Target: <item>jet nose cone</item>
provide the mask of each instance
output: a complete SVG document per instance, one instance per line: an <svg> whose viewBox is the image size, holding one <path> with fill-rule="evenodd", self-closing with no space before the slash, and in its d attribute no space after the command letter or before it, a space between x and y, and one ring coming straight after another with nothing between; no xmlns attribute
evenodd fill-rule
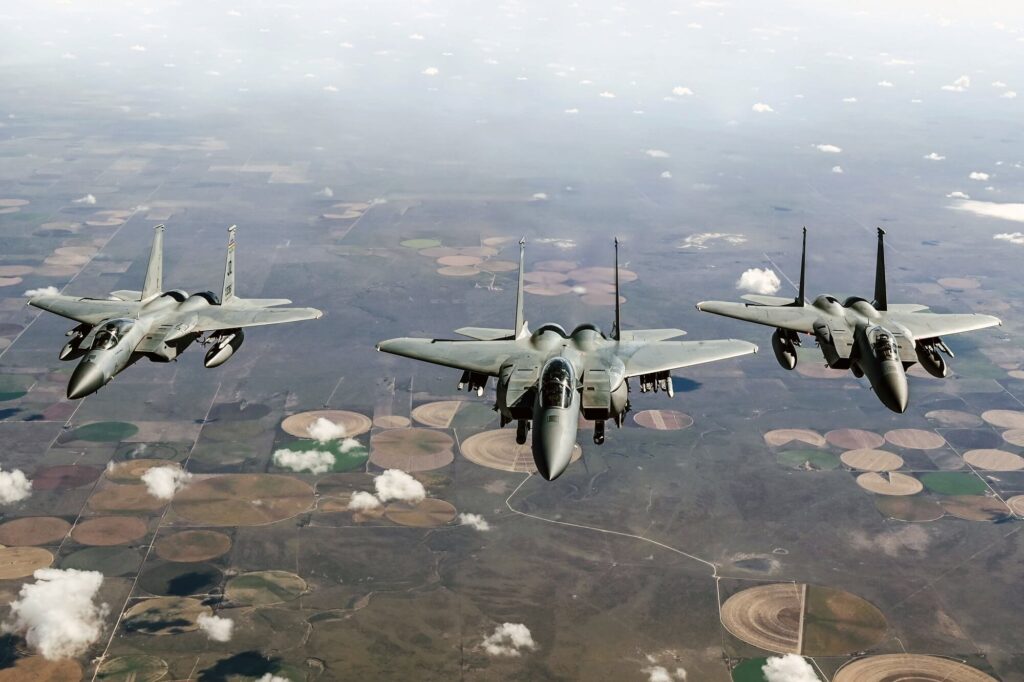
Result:
<svg viewBox="0 0 1024 682"><path fill-rule="evenodd" d="M79 399L93 393L106 383L106 378L101 370L93 363L85 363L78 365L72 375L68 385L67 394L68 399L74 400Z"/></svg>
<svg viewBox="0 0 1024 682"><path fill-rule="evenodd" d="M553 419L542 423L533 429L533 451L535 463L539 474L546 480L550 481L559 477L566 469L570 462L575 442L576 428L566 428L560 423L561 419Z"/></svg>

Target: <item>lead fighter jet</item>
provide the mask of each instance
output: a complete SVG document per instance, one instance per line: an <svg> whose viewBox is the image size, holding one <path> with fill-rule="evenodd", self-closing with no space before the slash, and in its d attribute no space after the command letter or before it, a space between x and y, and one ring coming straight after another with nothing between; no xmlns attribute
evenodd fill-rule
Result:
<svg viewBox="0 0 1024 682"><path fill-rule="evenodd" d="M242 299L235 296L235 226L230 227L222 293L220 297L209 291L190 295L182 290L164 291L162 287L163 225L157 225L155 232L143 291L114 291L107 300L59 295L36 296L29 301L31 305L80 323L66 334L70 339L60 352L59 359L67 361L82 358L69 380L67 395L69 399L79 399L96 391L124 369L145 356L155 362L168 362L175 359L194 341L211 346L205 357L205 367L212 368L221 365L240 347L244 338L243 327L276 324L322 317L321 311L311 308L275 308L290 303L288 299Z"/></svg>
<svg viewBox="0 0 1024 682"><path fill-rule="evenodd" d="M954 357L941 337L1001 325L999 318L981 314L938 314L927 312L928 306L913 304L890 304L887 300L884 254L884 231L878 227L878 236L874 300L870 302L860 297L850 297L842 301L832 295L820 295L811 303L805 302L806 232L805 227L798 296L794 299L749 294L743 297L749 304L712 301L697 303L698 310L773 327L772 346L779 364L790 371L797 365L797 347L801 345L799 333L813 335L829 367L836 369L850 369L857 378L866 376L877 396L886 407L897 413L905 412L908 404L909 390L905 370L917 362L931 375L940 378L948 375L950 368L939 352Z"/></svg>
<svg viewBox="0 0 1024 682"><path fill-rule="evenodd" d="M490 377L497 377L496 409L502 426L517 421L516 441L523 445L532 426L532 453L539 473L548 481L557 478L568 466L576 441L580 415L595 422L594 443L603 444L605 420L613 420L620 428L630 408L628 378L638 378L640 392L663 390L673 395L670 370L755 353L756 345L738 340L693 341L667 341L686 333L678 329L621 331L620 321L618 262L618 240L615 244L615 324L607 337L594 324L582 324L569 333L557 324L546 324L531 333L525 320L523 302L525 240L521 241L515 329L464 327L455 332L474 340L449 340L401 338L378 342L376 350L463 370L458 389L465 387L481 396Z"/></svg>

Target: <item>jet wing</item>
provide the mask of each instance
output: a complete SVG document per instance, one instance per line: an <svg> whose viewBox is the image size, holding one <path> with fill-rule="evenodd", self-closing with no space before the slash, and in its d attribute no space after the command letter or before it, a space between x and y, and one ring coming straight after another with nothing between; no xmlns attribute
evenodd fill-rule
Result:
<svg viewBox="0 0 1024 682"><path fill-rule="evenodd" d="M505 340L512 339L515 335L515 330L511 329L485 328L479 327L463 327L455 330L455 333L477 340Z"/></svg>
<svg viewBox="0 0 1024 682"><path fill-rule="evenodd" d="M617 353L625 366L627 377L664 371L732 358L757 352L758 346L748 342L730 339L726 340L692 341L667 341L638 344L621 344Z"/></svg>
<svg viewBox="0 0 1024 682"><path fill-rule="evenodd" d="M375 348L380 351L431 363L493 376L497 376L502 365L510 357L523 354L525 349L512 340L486 340L482 341L468 340L436 340L416 338L399 338L379 342Z"/></svg>
<svg viewBox="0 0 1024 682"><path fill-rule="evenodd" d="M789 307L758 305L729 302L711 301L697 303L698 310L736 319L747 321L772 327L781 328L804 333L813 333L813 323L822 316L822 312L810 306L803 307L793 306Z"/></svg>
<svg viewBox="0 0 1024 682"><path fill-rule="evenodd" d="M75 321L95 325L107 319L123 317L135 317L141 304L137 301L130 301L83 298L59 295L34 297L28 303L33 306Z"/></svg>
<svg viewBox="0 0 1024 682"><path fill-rule="evenodd" d="M304 320L319 319L322 315L322 311L312 308L277 308L267 309L235 308L223 306L211 306L200 311L197 316L197 322L194 331L205 332L246 327L279 324Z"/></svg>
<svg viewBox="0 0 1024 682"><path fill-rule="evenodd" d="M623 330L620 334L620 339L625 342L654 342L666 340L686 335L685 331L681 329L668 328L666 329L628 330Z"/></svg>
<svg viewBox="0 0 1024 682"><path fill-rule="evenodd" d="M977 330L1003 324L1000 319L992 316L980 314L947 314L925 313L907 313L889 312L886 317L907 329L915 339L926 339Z"/></svg>

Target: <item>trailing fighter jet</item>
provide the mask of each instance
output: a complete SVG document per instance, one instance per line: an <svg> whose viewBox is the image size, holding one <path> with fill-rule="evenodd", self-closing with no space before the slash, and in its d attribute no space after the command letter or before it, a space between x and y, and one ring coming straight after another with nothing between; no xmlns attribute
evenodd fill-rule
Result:
<svg viewBox="0 0 1024 682"><path fill-rule="evenodd" d="M918 361L930 375L941 378L948 375L949 368L939 351L953 358L952 353L941 337L1002 324L998 318L981 314L938 314L927 312L928 306L915 304L890 304L887 300L884 254L884 231L878 227L878 234L874 300L870 302L860 297L850 297L842 301L832 295L820 295L811 304L805 300L806 232L804 228L798 297L794 300L780 297L749 294L742 297L750 303L709 301L697 303L698 310L773 327L772 346L779 364L790 371L797 365L797 347L801 346L800 334L813 335L829 367L836 369L850 369L857 378L866 376L877 396L886 407L897 413L905 412L910 396L905 370Z"/></svg>
<svg viewBox="0 0 1024 682"><path fill-rule="evenodd" d="M755 344L736 340L694 341L667 341L686 333L678 329L621 331L619 299L618 240L615 244L615 323L609 335L605 335L593 324L581 324L569 334L558 324L544 324L531 334L524 316L524 282L525 240L520 241L520 261L514 329L463 327L455 332L472 340L449 340L401 338L379 342L376 350L463 370L458 386L482 394L490 377L496 377L496 406L502 426L517 421L516 441L523 445L532 426L532 452L538 471L547 481L557 478L568 466L576 441L580 415L595 422L594 444L604 443L606 419L621 427L630 408L628 379L636 377L641 392L664 390L673 396L671 370L757 352Z"/></svg>
<svg viewBox="0 0 1024 682"><path fill-rule="evenodd" d="M220 297L209 291L192 294L177 289L164 291L162 287L163 225L157 225L143 291L114 291L108 299L83 298L61 295L36 296L28 304L80 323L66 334L70 339L60 352L59 359L67 361L82 358L69 380L67 395L69 399L78 399L94 393L120 372L144 357L157 363L175 360L194 340L209 346L204 363L209 369L221 365L241 346L244 336L242 328L320 318L321 311L311 308L275 308L290 303L288 299L242 299L235 296L235 225L230 228L222 293Z"/></svg>

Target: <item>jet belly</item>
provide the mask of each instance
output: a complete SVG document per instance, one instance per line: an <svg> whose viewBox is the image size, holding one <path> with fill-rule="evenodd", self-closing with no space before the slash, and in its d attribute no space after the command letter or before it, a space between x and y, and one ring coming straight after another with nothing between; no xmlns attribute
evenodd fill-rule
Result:
<svg viewBox="0 0 1024 682"><path fill-rule="evenodd" d="M567 407L544 407L537 403L534 412L532 434L532 450L536 466L541 476L547 480L553 480L562 474L570 462L576 443L580 412L580 400L578 391L572 391L573 398Z"/></svg>

